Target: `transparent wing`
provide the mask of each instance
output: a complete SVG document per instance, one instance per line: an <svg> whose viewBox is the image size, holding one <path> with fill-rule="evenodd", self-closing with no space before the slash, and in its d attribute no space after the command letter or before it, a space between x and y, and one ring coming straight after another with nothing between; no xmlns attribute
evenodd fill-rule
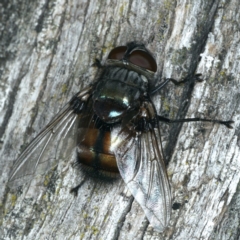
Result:
<svg viewBox="0 0 240 240"><path fill-rule="evenodd" d="M91 88L87 88L74 96L72 99L53 119L33 140L21 154L16 161L13 166L12 170L10 174L8 185L11 187L15 187L23 185L26 182L30 181L34 175L46 174L46 172L52 168L57 165L57 159L63 158L70 155L70 153L76 146L76 139L75 135L77 134L77 124L79 119L84 117L84 115L80 110L76 115L76 110L81 109L85 103L82 99L88 94ZM74 99L78 101L73 102Z"/></svg>
<svg viewBox="0 0 240 240"><path fill-rule="evenodd" d="M164 231L170 219L171 207L171 193L164 162L162 147L161 143L159 127L157 123L157 126L151 130L134 134L134 131L126 127L122 129L119 127L112 131L113 146L119 170L122 177L134 197L141 206L145 213L151 225L160 232Z"/></svg>

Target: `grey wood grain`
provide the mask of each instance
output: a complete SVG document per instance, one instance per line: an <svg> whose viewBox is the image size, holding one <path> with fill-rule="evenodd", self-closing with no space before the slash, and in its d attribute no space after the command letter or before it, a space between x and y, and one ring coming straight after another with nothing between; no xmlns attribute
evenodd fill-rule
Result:
<svg viewBox="0 0 240 240"><path fill-rule="evenodd" d="M0 239L205 239L239 239L239 204L240 150L240 82L239 1L235 0L188 1L184 0L174 1L158 0L146 1L116 1L45 0L28 2L10 1L0 4L1 17L0 24L0 147L0 184L0 206L1 210L0 229ZM175 208L168 229L162 233L156 232L149 224L142 210L134 200L121 179L109 184L98 182L84 177L77 169L72 167L70 161L62 161L54 172L47 174L43 185L38 185L35 178L28 189L23 187L21 191L10 191L7 187L7 180L13 162L23 149L74 94L94 80L97 69L92 66L96 57L104 62L108 53L113 47L125 44L130 41L143 42L149 50L153 52L158 64L156 84L160 83L161 78L169 77L180 79L195 72L203 74L204 82L194 84L190 82L183 86L177 87L169 84L152 98L160 114L169 118L200 117L228 120L235 120L234 128L230 130L216 124L190 123L166 125L162 124L162 131L164 148ZM69 193L70 188L82 182L77 198Z"/></svg>

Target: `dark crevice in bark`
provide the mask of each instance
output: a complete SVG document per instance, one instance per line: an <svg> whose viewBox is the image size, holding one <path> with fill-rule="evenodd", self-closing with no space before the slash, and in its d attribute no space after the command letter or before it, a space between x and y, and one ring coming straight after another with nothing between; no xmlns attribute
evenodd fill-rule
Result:
<svg viewBox="0 0 240 240"><path fill-rule="evenodd" d="M2 124L0 127L0 139L3 138L4 133L7 128L7 126L12 115L13 110L16 99L17 92L21 83L22 79L25 76L24 75L20 76L19 76L17 80L16 78L15 85L12 89L11 93L9 95L7 103L5 106L6 110L7 109L5 114L4 117Z"/></svg>
<svg viewBox="0 0 240 240"><path fill-rule="evenodd" d="M115 232L112 239L115 240L117 240L119 238L120 232L123 226L127 215L131 210L134 199L132 195L129 199L129 203L125 209L122 213L121 217L119 219L118 224L116 228Z"/></svg>
<svg viewBox="0 0 240 240"><path fill-rule="evenodd" d="M195 70L197 69L198 61L201 52L203 52L206 44L209 32L210 32L214 22L214 18L218 7L219 1L214 2L209 6L210 10L204 12L208 13L208 17L206 21L203 21L202 25L198 26L197 33L195 39L196 44L192 45L191 54L191 64L189 68L189 76L194 76ZM176 119L185 118L187 112L190 104L190 101L194 86L194 82L192 77L189 82L184 85L184 87L181 98L180 103L182 103L178 110ZM167 165L171 158L176 145L179 134L183 123L175 123L171 125L169 133L169 139L165 149L166 163Z"/></svg>

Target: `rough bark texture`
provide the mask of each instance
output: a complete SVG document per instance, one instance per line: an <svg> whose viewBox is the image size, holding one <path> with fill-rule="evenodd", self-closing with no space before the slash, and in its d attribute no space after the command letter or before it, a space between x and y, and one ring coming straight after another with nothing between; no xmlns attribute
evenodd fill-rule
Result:
<svg viewBox="0 0 240 240"><path fill-rule="evenodd" d="M239 224L240 207L239 203L240 191L238 186L240 175L240 52L240 26L240 0L180 0L176 1L158 0L127 1L111 0L107 1L79 0L6 1L0 1L0 138L1 142L0 163L0 206L1 210L0 229L0 239L225 239L238 239L240 231ZM172 77L178 79L195 72L202 73L205 81L194 85L191 81L184 86L176 87L170 84L152 98L160 114L171 118L202 117L235 121L234 128L230 130L223 126L209 124L193 123L162 125L163 141L173 197L174 208L168 229L162 234L155 232L148 223L142 210L128 191L122 180L107 184L84 178L78 170L60 162L58 168L45 182L45 186L30 187L27 193L25 188L17 192L9 191L7 184L8 175L15 159L26 145L74 94L93 80L97 69L92 66L94 59L104 60L113 47L124 44L130 41L143 42L155 55L158 65L157 83L164 77ZM69 193L70 187L82 183L77 198Z"/></svg>

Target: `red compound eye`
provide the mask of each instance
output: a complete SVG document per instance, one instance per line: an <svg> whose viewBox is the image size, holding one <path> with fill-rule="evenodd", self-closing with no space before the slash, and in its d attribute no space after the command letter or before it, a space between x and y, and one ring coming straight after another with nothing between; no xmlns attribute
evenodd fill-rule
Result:
<svg viewBox="0 0 240 240"><path fill-rule="evenodd" d="M108 59L121 60L123 57L127 49L127 47L125 46L119 46L121 47L117 47L112 50L111 51L108 56Z"/></svg>
<svg viewBox="0 0 240 240"><path fill-rule="evenodd" d="M135 50L130 54L129 58L128 58L131 63L138 66L149 70L153 72L156 72L157 70L157 65L155 59L147 52L140 50Z"/></svg>

